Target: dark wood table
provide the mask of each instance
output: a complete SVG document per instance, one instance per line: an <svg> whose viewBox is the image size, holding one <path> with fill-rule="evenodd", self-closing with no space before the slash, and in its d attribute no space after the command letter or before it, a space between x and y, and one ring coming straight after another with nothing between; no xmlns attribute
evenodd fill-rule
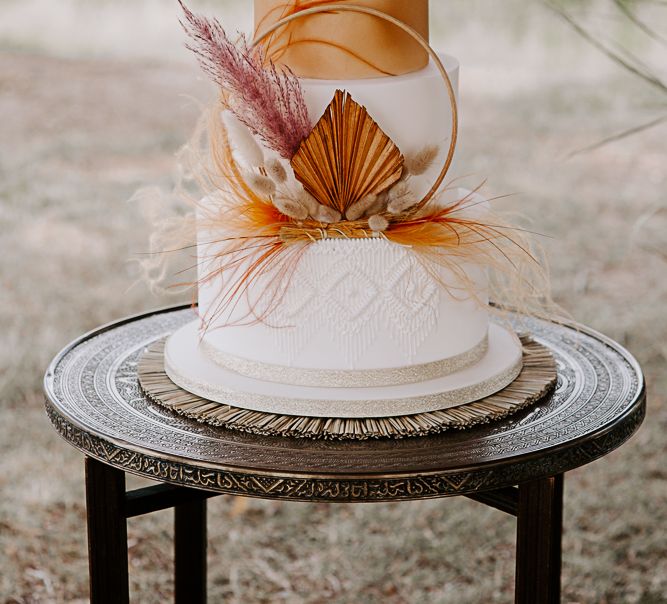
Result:
<svg viewBox="0 0 667 604"><path fill-rule="evenodd" d="M95 604L128 602L127 518L171 507L175 510L175 592L177 603L197 603L206 601L206 499L222 493L288 501L373 502L464 496L517 516L516 602L534 604L559 602L560 590L563 473L597 459L619 446L635 432L645 416L645 389L640 367L629 353L613 341L582 326L565 325L513 315L515 326L551 348L557 360L559 377L556 393L541 404L503 421L464 431L420 438L343 442L255 436L211 427L172 414L151 403L140 391L136 373L137 361L145 347L192 319L192 311L182 306L128 318L88 333L66 347L52 362L45 377L46 410L55 428L67 441L85 454L91 601ZM153 479L161 484L127 492L125 487L125 472Z"/></svg>

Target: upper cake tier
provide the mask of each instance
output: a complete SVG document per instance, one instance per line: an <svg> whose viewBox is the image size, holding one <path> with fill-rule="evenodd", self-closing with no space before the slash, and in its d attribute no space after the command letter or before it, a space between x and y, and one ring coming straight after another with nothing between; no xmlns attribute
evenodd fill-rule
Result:
<svg viewBox="0 0 667 604"><path fill-rule="evenodd" d="M428 55L413 38L396 26L375 16L350 12L324 12L297 19L277 31L267 42L268 56L277 64L287 65L299 77L325 79L353 79L400 75L422 69L428 63ZM398 19L414 29L428 41L429 35L429 17L428 0L314 0L254 0L255 33L260 34L280 19L311 7L320 7L327 4L353 4L376 9Z"/></svg>

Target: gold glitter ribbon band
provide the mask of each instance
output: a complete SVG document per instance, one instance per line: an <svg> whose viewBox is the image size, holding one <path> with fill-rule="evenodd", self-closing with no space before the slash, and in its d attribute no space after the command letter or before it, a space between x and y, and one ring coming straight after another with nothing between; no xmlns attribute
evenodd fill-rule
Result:
<svg viewBox="0 0 667 604"><path fill-rule="evenodd" d="M468 386L452 389L445 392L397 399L368 400L298 399L234 390L219 384L196 382L183 375L170 361L169 356L165 353L164 364L164 371L171 381L182 389L213 402L264 413L277 413L289 415L306 415L310 417L361 417L382 417L400 415L409 415L450 408L475 401L491 395L508 386L521 372L523 365L522 359L496 374L478 383Z"/></svg>
<svg viewBox="0 0 667 604"><path fill-rule="evenodd" d="M251 360L222 352L204 339L200 344L204 353L219 366L245 376L259 380L301 386L324 387L366 387L391 386L421 382L449 375L476 363L486 354L488 347L488 333L481 341L470 349L457 355L432 362L401 367L357 370L332 370L290 367Z"/></svg>

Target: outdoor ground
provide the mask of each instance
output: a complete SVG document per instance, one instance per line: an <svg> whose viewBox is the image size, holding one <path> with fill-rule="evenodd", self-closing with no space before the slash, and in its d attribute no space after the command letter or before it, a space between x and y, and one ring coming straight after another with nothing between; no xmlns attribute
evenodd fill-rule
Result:
<svg viewBox="0 0 667 604"><path fill-rule="evenodd" d="M128 199L141 187L156 185L168 190L177 174L175 153L191 132L202 104L215 94L181 46L175 2L60 2L0 0L0 334L0 602L85 602L87 598L82 456L58 438L42 410L41 377L49 360L67 341L99 324L174 301L150 295L131 260L147 249L148 228ZM667 471L663 462L667 443L667 124L586 154L567 157L572 151L660 115L659 98L648 87L608 62L540 4L515 0L435 3L434 42L462 60L462 143L456 171L487 179L489 194L518 193L503 204L531 218L549 253L555 297L577 319L619 340L635 354L647 372L649 415L639 433L618 452L569 474L566 483L563 583L564 603L667 603ZM467 500L449 499L416 503L361 505L288 504L220 497L209 502L209 601L292 603L483 603L512 601L515 523L511 518ZM165 603L171 598L171 513L165 512L129 522L132 594L142 603ZM192 3L237 18L246 3ZM636 32L613 25L640 55L651 48ZM652 23L667 26L667 10L652 12ZM598 2L605 20L612 2Z"/></svg>

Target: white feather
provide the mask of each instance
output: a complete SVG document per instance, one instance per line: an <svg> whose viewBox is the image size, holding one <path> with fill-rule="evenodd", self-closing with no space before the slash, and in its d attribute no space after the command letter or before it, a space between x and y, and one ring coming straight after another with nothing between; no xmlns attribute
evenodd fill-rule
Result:
<svg viewBox="0 0 667 604"><path fill-rule="evenodd" d="M230 142L239 160L248 167L257 168L263 166L264 162L264 155L261 147L257 142L247 127L238 120L231 111L226 110L221 113L221 118L227 130Z"/></svg>

